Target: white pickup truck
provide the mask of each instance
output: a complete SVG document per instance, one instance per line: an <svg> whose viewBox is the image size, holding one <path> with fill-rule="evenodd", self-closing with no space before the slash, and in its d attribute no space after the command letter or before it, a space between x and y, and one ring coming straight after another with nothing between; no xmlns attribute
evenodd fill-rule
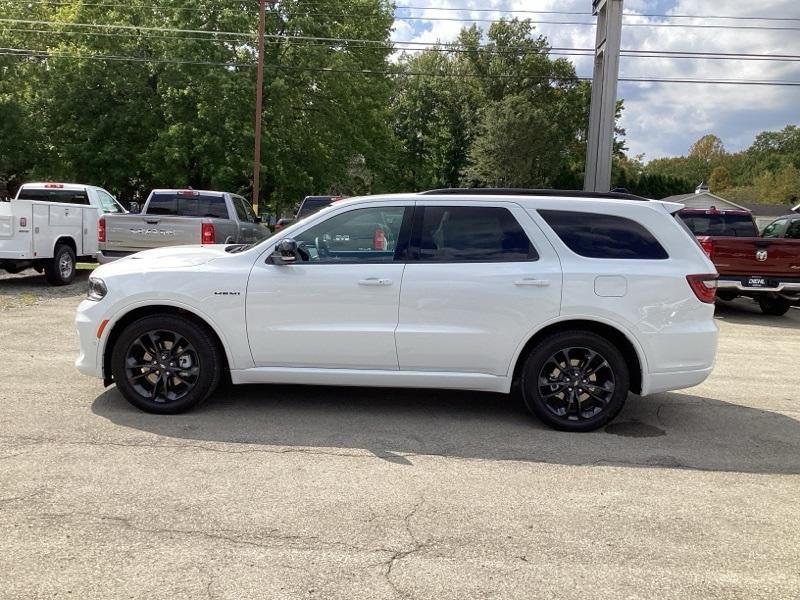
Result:
<svg viewBox="0 0 800 600"><path fill-rule="evenodd" d="M99 216L106 214L127 212L110 193L99 187L79 184L59 183L29 183L21 186L13 201L0 203L0 268L10 273L16 273L31 267L40 272L44 272L48 282L54 285L66 285L74 279L77 259L94 260L98 252L97 231Z"/></svg>

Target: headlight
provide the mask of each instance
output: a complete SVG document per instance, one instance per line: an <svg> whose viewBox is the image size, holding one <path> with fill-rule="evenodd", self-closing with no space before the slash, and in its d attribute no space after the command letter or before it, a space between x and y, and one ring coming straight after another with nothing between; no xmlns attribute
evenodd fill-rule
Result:
<svg viewBox="0 0 800 600"><path fill-rule="evenodd" d="M90 277L87 297L89 300L98 301L102 300L107 293L107 288L105 282L101 279L97 277Z"/></svg>

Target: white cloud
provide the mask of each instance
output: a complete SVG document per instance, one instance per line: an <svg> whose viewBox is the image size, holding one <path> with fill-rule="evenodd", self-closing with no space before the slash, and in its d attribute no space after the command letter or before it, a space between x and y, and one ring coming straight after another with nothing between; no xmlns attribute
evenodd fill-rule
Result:
<svg viewBox="0 0 800 600"><path fill-rule="evenodd" d="M719 134L729 150L739 150L748 145L759 131L779 128L799 121L800 87L697 85L672 83L648 84L621 82L618 95L626 101L622 124L627 130L627 142L632 154L644 153L647 159L685 152L693 141L710 131ZM646 27L632 25L623 28L622 49L673 51L766 54L800 54L800 32L779 30ZM619 75L626 77L776 80L800 80L800 62L706 60L622 57ZM690 0L628 0L625 4L625 13L734 15L739 16L800 17L800 7L795 0L764 0L756 3L744 0L727 0L719 2ZM475 12L480 9L589 12L590 0L540 0L533 5L529 0L426 0L416 5L469 9L463 12L428 10L413 10L410 15L426 18L443 17L494 19L504 16L502 12ZM548 24L544 21L593 21L589 15L518 14L539 21L537 32L546 36L553 47L588 48L593 47L595 31L592 26ZM394 39L428 42L453 40L467 23L456 21L397 21ZM723 21L715 19L673 19L669 23L782 26L800 26L800 22L760 21ZM571 57L580 75L591 76L591 57ZM626 17L625 23L665 22L658 17Z"/></svg>

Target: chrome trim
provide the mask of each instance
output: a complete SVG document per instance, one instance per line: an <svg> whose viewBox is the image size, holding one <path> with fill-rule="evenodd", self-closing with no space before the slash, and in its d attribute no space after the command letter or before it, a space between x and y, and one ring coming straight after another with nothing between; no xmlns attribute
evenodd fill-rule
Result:
<svg viewBox="0 0 800 600"><path fill-rule="evenodd" d="M724 280L720 279L717 283L717 289L735 289L739 291L750 292L774 292L778 293L788 291L795 291L800 292L800 283L781 283L776 287L748 287L743 285L741 281L729 280Z"/></svg>

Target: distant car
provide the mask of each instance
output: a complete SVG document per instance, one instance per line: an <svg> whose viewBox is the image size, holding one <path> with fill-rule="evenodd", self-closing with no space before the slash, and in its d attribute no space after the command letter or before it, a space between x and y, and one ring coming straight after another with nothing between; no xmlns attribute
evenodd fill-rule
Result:
<svg viewBox="0 0 800 600"><path fill-rule="evenodd" d="M785 314L794 302L800 301L800 215L779 218L765 228L763 235L759 234L754 218L750 212L741 210L719 210L712 208L707 210L701 209L683 209L677 214L696 237L701 246L712 261L720 275L716 296L721 300L730 301L740 296L749 297L758 302L763 313L778 316Z"/></svg>
<svg viewBox="0 0 800 600"><path fill-rule="evenodd" d="M343 200L343 196L307 196L301 203L295 216L295 220L299 220L309 216L317 212L339 200Z"/></svg>
<svg viewBox="0 0 800 600"><path fill-rule="evenodd" d="M275 233L286 227L292 224L295 220L291 218L280 218L275 224L273 230Z"/></svg>
<svg viewBox="0 0 800 600"><path fill-rule="evenodd" d="M246 199L238 195L225 192L187 189L157 189L152 191L140 214L110 215L100 220L98 227L99 262L106 263L147 249L192 244L255 243L269 236L270 232L261 222Z"/></svg>
<svg viewBox="0 0 800 600"><path fill-rule="evenodd" d="M88 298L79 306L76 321L82 345L77 367L83 372L114 383L125 398L140 409L166 415L188 410L212 394L223 377L235 384L266 383L465 389L509 393L516 380L527 407L550 426L570 431L589 431L605 425L619 413L630 391L644 396L694 386L705 380L713 368L717 339L713 302L717 275L711 262L673 215L682 205L624 195L577 192L466 189L357 198L337 203L260 243L249 246L162 248L97 268L90 279Z"/></svg>

